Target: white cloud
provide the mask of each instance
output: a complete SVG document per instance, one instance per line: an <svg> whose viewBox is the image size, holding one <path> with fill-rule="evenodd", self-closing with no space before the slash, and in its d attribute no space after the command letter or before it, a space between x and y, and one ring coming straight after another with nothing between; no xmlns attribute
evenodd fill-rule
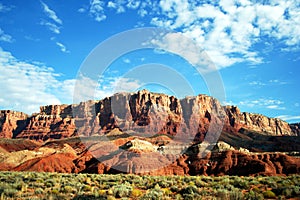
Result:
<svg viewBox="0 0 300 200"><path fill-rule="evenodd" d="M48 7L49 6L45 4L45 3L41 1L41 5L42 3L44 13L51 19L58 24L62 25L62 20L59 18L58 17L55 12Z"/></svg>
<svg viewBox="0 0 300 200"><path fill-rule="evenodd" d="M55 73L53 69L45 66L40 66L33 64L24 62L17 59L9 52L5 51L0 48L0 76L1 98L3 101L1 104L1 108L18 110L30 113L38 111L40 105L51 104L59 104L60 100L56 96L50 92L52 89L56 89L59 85L59 83L56 78L59 75Z"/></svg>
<svg viewBox="0 0 300 200"><path fill-rule="evenodd" d="M75 80L71 80L67 82L68 87L66 88L67 92L70 88L74 88L71 90L74 91L73 101L74 103L78 103L79 101L95 99L102 99L109 96L113 95L114 93L121 92L130 92L135 91L142 86L142 83L141 83L137 80L129 78L119 77L103 77L98 80L94 80L81 74L76 78L78 79ZM64 88L61 90L65 90L65 86Z"/></svg>
<svg viewBox="0 0 300 200"><path fill-rule="evenodd" d="M55 12L48 7L45 3L41 1L41 3L43 7L43 11L47 16L49 18L53 21L52 22L45 20L41 20L40 25L46 26L49 30L56 34L60 34L61 25L63 24L62 20L57 16Z"/></svg>
<svg viewBox="0 0 300 200"><path fill-rule="evenodd" d="M86 10L85 8L79 8L78 11L79 13L83 13L87 11Z"/></svg>
<svg viewBox="0 0 300 200"><path fill-rule="evenodd" d="M104 8L105 2L100 0L91 0L90 3L89 13L96 21L100 22L106 19L106 15L104 13Z"/></svg>
<svg viewBox="0 0 300 200"><path fill-rule="evenodd" d="M275 118L279 118L285 121L287 121L300 120L300 116L296 116L286 115L282 115L278 116Z"/></svg>
<svg viewBox="0 0 300 200"><path fill-rule="evenodd" d="M41 105L68 103L68 104L75 103L86 100L101 99L121 91L130 92L134 91L142 85L139 81L132 79L120 77L104 77L99 80L93 80L80 74L76 79L59 80L60 74L56 73L53 68L45 66L44 64L37 62L25 62L16 58L10 53L0 48L0 109L9 109L21 111L28 113L38 112Z"/></svg>
<svg viewBox="0 0 300 200"><path fill-rule="evenodd" d="M288 84L288 82L279 80L277 79L271 79L271 80L263 82L261 81L251 81L249 84L249 85L254 86L272 86L276 85L276 86L280 85L284 85Z"/></svg>
<svg viewBox="0 0 300 200"><path fill-rule="evenodd" d="M118 14L119 13L124 13L125 11L124 5L126 2L122 0L119 0L115 2L109 1L107 5L108 8L112 8L116 10Z"/></svg>
<svg viewBox="0 0 300 200"><path fill-rule="evenodd" d="M3 5L0 1L0 12L7 12L11 10L11 6L9 6Z"/></svg>
<svg viewBox="0 0 300 200"><path fill-rule="evenodd" d="M127 58L123 60L123 62L128 64L131 63L131 60Z"/></svg>
<svg viewBox="0 0 300 200"><path fill-rule="evenodd" d="M68 51L65 45L59 42L56 42L56 45L59 46L61 51L65 53L70 53L69 49Z"/></svg>
<svg viewBox="0 0 300 200"><path fill-rule="evenodd" d="M262 82L258 81L253 81L249 83L249 85L256 86L265 86L266 84Z"/></svg>
<svg viewBox="0 0 300 200"><path fill-rule="evenodd" d="M252 64L258 64L263 62L261 52L254 51L252 47L259 42L265 37L273 38L284 43L287 47L291 48L295 45L299 45L300 39L300 11L299 4L293 0L256 2L245 0L239 0L235 1L229 0L222 0L216 1L212 4L201 3L190 0L161 0L159 4L161 11L160 15L153 16L152 23L155 25L181 31L187 36L191 38L210 54L209 55L219 68L230 66L236 63L245 62Z"/></svg>
<svg viewBox="0 0 300 200"><path fill-rule="evenodd" d="M204 73L208 71L215 70L215 67L208 57L206 53L196 44L189 38L184 36L182 33L168 33L161 38L152 40L151 43L159 48L158 51L159 53L159 49L165 50L178 55L184 58L198 69L199 71Z"/></svg>
<svg viewBox="0 0 300 200"><path fill-rule="evenodd" d="M12 43L10 42L13 42L13 40L12 36L11 36L7 34L0 28L0 41Z"/></svg>
<svg viewBox="0 0 300 200"><path fill-rule="evenodd" d="M40 25L44 25L44 26L48 27L49 30L56 34L60 34L60 27L53 23L45 21L42 20L40 23Z"/></svg>
<svg viewBox="0 0 300 200"><path fill-rule="evenodd" d="M286 108L282 105L285 103L279 100L273 99L265 99L261 98L257 100L252 100L240 101L239 104L240 105L248 107L261 107L271 109L281 110L285 110Z"/></svg>

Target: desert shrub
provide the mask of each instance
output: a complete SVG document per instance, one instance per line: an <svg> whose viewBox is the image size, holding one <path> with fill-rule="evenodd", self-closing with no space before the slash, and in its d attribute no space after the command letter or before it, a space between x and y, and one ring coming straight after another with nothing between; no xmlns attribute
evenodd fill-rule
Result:
<svg viewBox="0 0 300 200"><path fill-rule="evenodd" d="M113 193L115 197L120 198L125 197L129 197L131 194L132 190L132 186L128 184L120 184L122 185L115 186L113 189Z"/></svg>
<svg viewBox="0 0 300 200"><path fill-rule="evenodd" d="M208 185L208 183L203 181L200 179L196 179L195 184L197 187L207 187Z"/></svg>
<svg viewBox="0 0 300 200"><path fill-rule="evenodd" d="M242 180L244 179L238 177L234 179L232 183L233 186L237 188L244 189L248 189L249 186L247 185L249 184L247 180Z"/></svg>
<svg viewBox="0 0 300 200"><path fill-rule="evenodd" d="M4 196L12 198L17 196L18 190L17 190L13 188L7 188L3 190L3 192Z"/></svg>
<svg viewBox="0 0 300 200"><path fill-rule="evenodd" d="M157 200L162 199L163 195L163 191L160 189L154 189L156 188L148 190L146 194L141 197L142 200Z"/></svg>
<svg viewBox="0 0 300 200"><path fill-rule="evenodd" d="M172 191L168 188L163 188L162 190L165 196L168 196L172 194Z"/></svg>
<svg viewBox="0 0 300 200"><path fill-rule="evenodd" d="M71 193L76 191L76 189L71 186L67 185L63 187L62 191L65 193Z"/></svg>
<svg viewBox="0 0 300 200"><path fill-rule="evenodd" d="M263 200L264 198L264 196L263 195L252 190L250 191L244 195L244 199L247 200Z"/></svg>
<svg viewBox="0 0 300 200"><path fill-rule="evenodd" d="M284 196L289 198L294 197L299 197L300 195L300 187L298 186L289 186L291 187L284 188L281 190L281 194L280 192L279 194L285 195ZM276 192L274 193L278 195L278 193L276 193Z"/></svg>
<svg viewBox="0 0 300 200"><path fill-rule="evenodd" d="M134 197L139 197L143 195L143 192L141 190L137 189L133 189L131 193L131 196Z"/></svg>
<svg viewBox="0 0 300 200"><path fill-rule="evenodd" d="M38 189L35 189L34 193L37 194L43 194L44 192L45 191L41 188L36 188Z"/></svg>
<svg viewBox="0 0 300 200"><path fill-rule="evenodd" d="M58 195L60 193L58 189L54 189L50 192L53 194Z"/></svg>
<svg viewBox="0 0 300 200"><path fill-rule="evenodd" d="M238 189L233 189L233 190L229 192L229 199L232 200L232 199L235 200L240 200L244 199L244 196L242 192Z"/></svg>
<svg viewBox="0 0 300 200"><path fill-rule="evenodd" d="M263 194L264 197L267 198L276 198L276 194L270 190L266 191L264 191Z"/></svg>
<svg viewBox="0 0 300 200"><path fill-rule="evenodd" d="M180 189L180 194L184 197L188 195L200 194L199 193L199 192L196 186L190 185L186 187L181 190Z"/></svg>
<svg viewBox="0 0 300 200"><path fill-rule="evenodd" d="M176 192L176 193L180 191L181 189L181 188L175 185L174 185L170 187L170 189L172 192Z"/></svg>
<svg viewBox="0 0 300 200"><path fill-rule="evenodd" d="M57 182L53 179L49 178L50 179L46 179L45 182L45 186L48 187L53 187L56 183Z"/></svg>
<svg viewBox="0 0 300 200"><path fill-rule="evenodd" d="M84 185L82 189L83 191L88 192L92 191L93 188L92 187L88 185Z"/></svg>

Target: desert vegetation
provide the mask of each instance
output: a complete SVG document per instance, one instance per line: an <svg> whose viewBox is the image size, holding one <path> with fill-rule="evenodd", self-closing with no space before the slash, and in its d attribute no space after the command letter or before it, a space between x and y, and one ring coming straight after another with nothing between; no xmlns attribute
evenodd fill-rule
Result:
<svg viewBox="0 0 300 200"><path fill-rule="evenodd" d="M253 177L223 176L216 177L204 176L143 176L123 174L111 175L85 174L40 173L34 172L0 172L0 199L82 199L294 199L300 196L300 175L286 176L273 176L265 177L261 176Z"/></svg>

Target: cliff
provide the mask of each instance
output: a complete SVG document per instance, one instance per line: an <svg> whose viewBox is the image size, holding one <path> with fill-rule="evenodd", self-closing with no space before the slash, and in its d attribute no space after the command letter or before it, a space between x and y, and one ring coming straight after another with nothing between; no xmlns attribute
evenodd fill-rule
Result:
<svg viewBox="0 0 300 200"><path fill-rule="evenodd" d="M146 90L142 90L135 93L118 93L110 97L97 101L89 101L74 105L57 105L41 106L40 112L29 117L25 114L11 111L1 111L0 124L0 137L10 138L14 137L19 138L26 138L38 140L43 140L65 138L77 135L87 136L94 135L102 135L111 130L117 128L123 132L139 134L140 135L147 134L148 136L158 134L166 134L180 137L182 136L189 140L202 141L208 132L215 133L221 132L222 129L229 132L237 132L243 129L251 130L267 135L281 136L285 135L292 136L299 134L299 129L295 128L292 130L289 124L279 119L269 118L263 115L241 112L236 106L222 106L217 99L206 95L200 95L193 97L188 97L181 99L163 94L153 93Z"/></svg>
<svg viewBox="0 0 300 200"><path fill-rule="evenodd" d="M25 113L7 110L1 110L0 113L0 138L11 138L18 134L24 128L26 124L26 121L28 117Z"/></svg>
<svg viewBox="0 0 300 200"><path fill-rule="evenodd" d="M300 123L293 123L295 124L290 124L291 129L294 134L300 136Z"/></svg>
<svg viewBox="0 0 300 200"><path fill-rule="evenodd" d="M224 143L217 143L218 148L201 157L199 153L200 148L195 145L185 153L175 156L166 152L162 153L156 150L155 140L160 140L161 135L148 141L144 141L133 137L123 138L119 138L109 141L94 138L89 140L88 151L81 144L81 139L77 137L60 140L56 140L36 145L34 150L30 150L26 147L12 151L0 153L0 170L10 171L30 171L51 172L74 173L93 173L104 174L127 173L155 175L236 175L242 176L273 175L282 175L299 174L300 170L300 158L287 155L283 153L267 152L269 153L253 153L242 150L237 150L229 145ZM11 141L8 150L13 148L13 146L22 146L18 143L23 140L7 139ZM127 146L126 150L119 147Z"/></svg>
<svg viewBox="0 0 300 200"><path fill-rule="evenodd" d="M226 106L225 108L227 115L227 120L228 118L227 125L228 125L236 130L240 130L242 128L262 133L262 134L279 136L282 135L297 135L292 130L288 123L284 121L277 118L270 118L259 114L255 114L244 112L240 112L239 108L235 106Z"/></svg>

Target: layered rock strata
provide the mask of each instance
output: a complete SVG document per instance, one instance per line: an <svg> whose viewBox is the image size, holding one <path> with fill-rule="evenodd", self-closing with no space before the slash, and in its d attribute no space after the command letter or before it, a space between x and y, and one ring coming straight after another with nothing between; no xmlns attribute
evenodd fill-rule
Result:
<svg viewBox="0 0 300 200"><path fill-rule="evenodd" d="M101 135L116 128L123 132L144 135L166 134L192 141L202 141L205 139L211 141L215 141L218 133L223 130L231 132L236 132L242 129L246 129L269 135L280 136L284 135L295 136L299 134L299 126L294 126L293 131L287 122L275 118L271 118L261 115L242 112L235 106L223 106L215 98L205 95L200 95L193 97L188 97L181 99L163 94L153 93L146 90L142 90L135 93L118 93L110 97L97 101L89 101L74 105L56 105L42 106L39 113L34 114L30 117L22 113L10 111L1 111L0 122L0 137L9 138L26 138L40 140L56 139L70 137L77 135L89 136L94 135Z"/></svg>

